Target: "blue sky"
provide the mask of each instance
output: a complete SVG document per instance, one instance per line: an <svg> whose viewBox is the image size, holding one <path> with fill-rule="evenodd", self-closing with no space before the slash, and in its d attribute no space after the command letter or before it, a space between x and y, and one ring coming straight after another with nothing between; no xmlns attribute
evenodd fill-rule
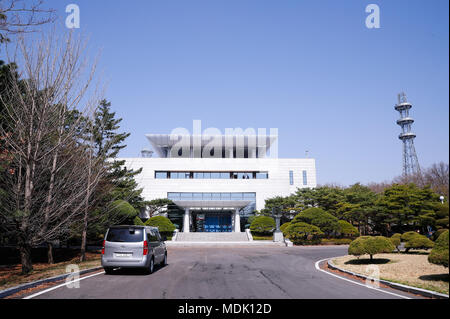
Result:
<svg viewBox="0 0 450 319"><path fill-rule="evenodd" d="M90 47L102 49L100 65L108 85L105 97L112 102L113 109L123 118L122 129L131 132L127 147L120 155L126 157L138 156L141 149L149 146L144 133L168 133L177 126L192 129L192 119L202 119L203 128L216 127L223 130L228 127L279 128L279 156L289 158L304 157L306 149L316 159L318 182L348 185L357 182L385 181L402 173L401 141L397 137L401 130L395 123L398 117L394 107L398 93L403 90L413 104L412 115L416 120L413 129L417 136L415 142L420 164L426 167L438 161L448 162L449 146L448 1L379 1L221 0L173 0L167 1L47 0L46 4L58 10L60 17L65 18L65 6L70 3L78 4L81 11L81 28L77 31L90 36ZM381 13L381 29L367 29L365 7L371 3L379 4Z"/></svg>

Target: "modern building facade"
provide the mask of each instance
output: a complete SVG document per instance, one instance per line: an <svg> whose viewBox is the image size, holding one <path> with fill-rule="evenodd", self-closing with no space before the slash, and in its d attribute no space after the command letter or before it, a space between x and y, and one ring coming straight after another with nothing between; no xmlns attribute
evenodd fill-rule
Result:
<svg viewBox="0 0 450 319"><path fill-rule="evenodd" d="M246 218L252 214L254 210L264 209L266 199L278 196L286 196L293 193L299 188L314 188L316 184L315 160L311 158L295 159L284 159L267 157L271 145L276 141L276 136L257 137L264 143L252 144L252 137L242 138L224 135L211 137L205 136L198 137L190 135L180 136L153 134L147 136L155 152L160 157L124 158L127 167L134 169L142 168L142 173L135 178L143 190L142 196L147 200L166 198L172 200L180 214L175 222L183 232L240 232L244 227ZM144 211L142 217L148 217Z"/></svg>

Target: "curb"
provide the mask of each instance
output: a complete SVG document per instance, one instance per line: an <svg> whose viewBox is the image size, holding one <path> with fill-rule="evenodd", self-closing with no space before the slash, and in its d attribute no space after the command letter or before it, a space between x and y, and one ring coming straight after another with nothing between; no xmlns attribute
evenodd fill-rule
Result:
<svg viewBox="0 0 450 319"><path fill-rule="evenodd" d="M45 283L48 283L62 280L69 276L74 274L75 273L68 273L66 274L60 275L35 281L33 282L23 284L3 290L0 290L0 299L7 297L23 290L35 287ZM104 268L102 266L98 266L100 267L91 268L83 270L77 273L76 274L81 275L99 270Z"/></svg>
<svg viewBox="0 0 450 319"><path fill-rule="evenodd" d="M386 285L392 288L403 291L431 298L440 299L448 299L449 295L444 294L424 289L410 286L389 281L381 279L377 281L382 284ZM340 268L333 264L330 258L327 263L330 268L336 270L352 275L365 280L368 279L373 280L373 278L357 273L347 270ZM332 258L338 258L337 256Z"/></svg>

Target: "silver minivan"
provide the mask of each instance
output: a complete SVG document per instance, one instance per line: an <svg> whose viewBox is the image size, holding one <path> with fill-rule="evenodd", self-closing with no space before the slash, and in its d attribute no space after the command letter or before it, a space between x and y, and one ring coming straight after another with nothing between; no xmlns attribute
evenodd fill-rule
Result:
<svg viewBox="0 0 450 319"><path fill-rule="evenodd" d="M148 273L152 273L154 269L154 264L167 265L167 250L164 241L159 232L157 227L143 226L132 225L132 226L124 225L126 226L114 226L109 228L107 232L103 243L101 263L104 269L106 274L111 274L114 268L142 268L146 269Z"/></svg>

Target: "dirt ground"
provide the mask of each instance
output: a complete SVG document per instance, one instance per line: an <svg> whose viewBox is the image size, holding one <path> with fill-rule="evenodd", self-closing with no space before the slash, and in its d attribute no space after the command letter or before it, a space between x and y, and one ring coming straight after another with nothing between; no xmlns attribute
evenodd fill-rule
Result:
<svg viewBox="0 0 450 319"><path fill-rule="evenodd" d="M100 266L100 260L101 256L100 253L87 252L86 256L87 260L81 264L78 260L78 255L69 260L50 265L46 263L33 263L33 271L27 275L21 275L21 264L0 267L0 290L2 290L22 284L35 281L40 279L47 278L63 274L65 274L67 265L74 264L78 266L80 270Z"/></svg>
<svg viewBox="0 0 450 319"><path fill-rule="evenodd" d="M449 293L449 269L442 266L432 264L428 262L428 254L424 252L408 254L401 253L379 254L374 256L373 264L379 267L380 279L387 280L420 288L431 290L447 294ZM361 274L373 276L373 267L369 267L369 256L361 256L359 259L354 256L347 256L333 259L333 263L337 266L344 269Z"/></svg>

